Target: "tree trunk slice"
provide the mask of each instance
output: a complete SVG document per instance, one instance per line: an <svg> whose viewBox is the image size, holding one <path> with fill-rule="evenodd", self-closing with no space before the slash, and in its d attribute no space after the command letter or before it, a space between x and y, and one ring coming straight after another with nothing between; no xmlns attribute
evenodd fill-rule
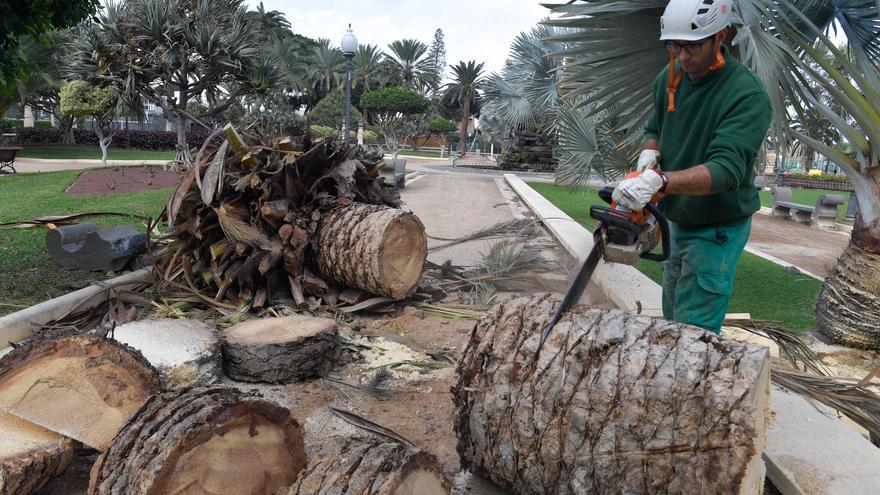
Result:
<svg viewBox="0 0 880 495"><path fill-rule="evenodd" d="M427 238L422 223L413 213L387 207L355 203L344 206L335 207L324 214L319 228L315 258L318 268L323 276L346 288L355 288L395 299L402 299L410 295L419 285L427 253Z"/></svg>
<svg viewBox="0 0 880 495"><path fill-rule="evenodd" d="M37 491L50 479L59 474L73 461L77 446L76 442L65 437L23 420L0 410L0 475L0 495L25 495Z"/></svg>
<svg viewBox="0 0 880 495"><path fill-rule="evenodd" d="M693 327L613 310L593 310L579 305L562 317L536 357L541 333L557 303L544 297L521 297L499 304L476 326L458 367L459 382L453 387L458 450L464 464L518 494L718 493L761 494L765 472L761 458L769 415L769 358L767 348L730 341Z"/></svg>
<svg viewBox="0 0 880 495"><path fill-rule="evenodd" d="M113 340L90 336L81 335L55 339L44 340L21 346L0 359L0 407L24 419L103 451L126 419L144 403L149 396L159 391L160 383L158 374L138 352Z"/></svg>
<svg viewBox="0 0 880 495"><path fill-rule="evenodd" d="M818 330L836 344L865 349L880 349L880 269L880 255L865 250L850 242L840 257L834 270L824 282L816 302L815 313Z"/></svg>
<svg viewBox="0 0 880 495"><path fill-rule="evenodd" d="M294 315L285 317L248 320L227 329L224 334L223 353L225 370L231 378L242 381L275 383L297 381L324 375L333 367L339 357L338 327L333 320L302 315Z"/></svg>
<svg viewBox="0 0 880 495"><path fill-rule="evenodd" d="M320 495L343 494L374 495L445 495L449 492L443 480L438 461L431 455L399 443L373 436L349 438L339 444L335 452L312 462L285 494L290 495Z"/></svg>
<svg viewBox="0 0 880 495"><path fill-rule="evenodd" d="M138 495L195 493L206 494L274 494L280 488L291 484L307 465L301 428L285 408L229 387L196 387L153 396L127 423L92 468L88 494Z"/></svg>
<svg viewBox="0 0 880 495"><path fill-rule="evenodd" d="M174 389L190 386L207 386L218 382L222 374L222 363L219 338L212 328L197 320L164 318L137 321L125 324L115 328L113 332L114 339L139 351L159 372L164 389Z"/></svg>

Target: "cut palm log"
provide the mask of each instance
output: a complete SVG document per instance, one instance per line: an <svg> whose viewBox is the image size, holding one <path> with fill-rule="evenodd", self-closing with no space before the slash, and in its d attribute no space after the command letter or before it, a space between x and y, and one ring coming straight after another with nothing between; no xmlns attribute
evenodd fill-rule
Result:
<svg viewBox="0 0 880 495"><path fill-rule="evenodd" d="M449 492L443 480L439 463L432 455L405 445L374 436L350 437L340 443L336 451L311 463L288 491L286 495L326 495L347 493L365 495L445 495Z"/></svg>
<svg viewBox="0 0 880 495"><path fill-rule="evenodd" d="M497 304L475 328L457 370L459 379L453 390L458 450L464 464L518 494L707 493L762 494L764 470L761 454L765 444L769 399L769 355L765 347L735 342L690 326L617 311L576 306L563 317L540 349L540 335L557 302L545 297L521 297Z"/></svg>
<svg viewBox="0 0 880 495"><path fill-rule="evenodd" d="M65 437L23 420L0 410L0 475L0 495L25 495L37 491L51 478L58 475L73 461L77 446L76 442Z"/></svg>
<svg viewBox="0 0 880 495"><path fill-rule="evenodd" d="M230 387L214 386L162 393L152 397L124 426L92 468L88 493L92 495L115 494L135 495L196 493L203 494L275 494L278 489L291 484L307 464L301 428L285 408Z"/></svg>
<svg viewBox="0 0 880 495"><path fill-rule="evenodd" d="M353 203L348 205L334 208L323 214L319 231L315 258L321 274L345 287L352 287L368 291L377 295L400 299L407 297L417 288L421 279L427 252L427 239L423 224L413 213L382 206Z"/></svg>
<svg viewBox="0 0 880 495"><path fill-rule="evenodd" d="M222 364L219 338L214 329L199 321L192 319L182 319L160 318L132 322L116 327L113 332L114 339L139 351L158 370L164 389L174 389L189 386L206 386L218 382L221 376Z"/></svg>
<svg viewBox="0 0 880 495"><path fill-rule="evenodd" d="M334 320L302 315L293 315L288 317L255 319L240 323L226 330L224 334L223 353L225 370L231 378L242 381L275 383L297 381L324 375L333 367L339 357L338 329Z"/></svg>
<svg viewBox="0 0 880 495"><path fill-rule="evenodd" d="M158 374L138 352L110 339L81 335L55 339L42 340L21 346L0 359L0 407L21 418L86 444L98 450L105 449L124 421L145 402L149 396L159 391L160 383Z"/></svg>

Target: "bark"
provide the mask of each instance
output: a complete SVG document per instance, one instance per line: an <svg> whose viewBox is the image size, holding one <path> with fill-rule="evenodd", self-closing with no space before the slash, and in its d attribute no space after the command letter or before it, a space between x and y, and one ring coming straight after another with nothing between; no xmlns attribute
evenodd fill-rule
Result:
<svg viewBox="0 0 880 495"><path fill-rule="evenodd" d="M494 481L518 494L629 493L761 493L764 475L761 453L765 439L769 385L769 357L766 348L734 342L689 326L613 310L594 310L578 305L562 318L540 350L538 345L543 327L555 308L554 300L522 297L497 305L475 328L458 368L459 381L453 388L458 449L464 465L487 475Z"/></svg>
<svg viewBox="0 0 880 495"><path fill-rule="evenodd" d="M285 408L229 387L201 387L155 395L134 415L130 418L105 452L100 456L92 469L88 494L122 494L129 495L194 493L211 494L274 494L279 488L291 484L306 465L306 460L301 428Z"/></svg>
<svg viewBox="0 0 880 495"><path fill-rule="evenodd" d="M324 375L331 370L339 358L338 328L334 320L300 315L278 318L268 318L249 320L231 327L224 332L223 355L226 372L232 379L250 382L294 382Z"/></svg>
<svg viewBox="0 0 880 495"><path fill-rule="evenodd" d="M470 98L465 96L463 107L463 112L462 121L460 127L459 155L465 155L467 150L467 133L470 114Z"/></svg>
<svg viewBox="0 0 880 495"><path fill-rule="evenodd" d="M72 116L67 116L64 125L64 133L62 141L62 144L69 145L75 144L75 137L73 131L73 127L75 123L76 118Z"/></svg>
<svg viewBox="0 0 880 495"><path fill-rule="evenodd" d="M138 352L111 339L80 335L55 339L37 341L17 348L0 359L0 407L26 420L84 443L98 450L104 450L125 420L144 403L149 396L159 391L160 383L158 374Z"/></svg>
<svg viewBox="0 0 880 495"><path fill-rule="evenodd" d="M818 331L835 343L848 346L869 349L880 349L880 219L878 215L880 211L880 184L870 176L849 174L859 202L859 210L851 239L832 272L824 281L815 305L815 316Z"/></svg>
<svg viewBox="0 0 880 495"><path fill-rule="evenodd" d="M850 242L839 259L835 269L825 281L817 299L815 312L817 327L821 333L836 343L848 346L869 349L880 349L880 255L873 253Z"/></svg>
<svg viewBox="0 0 880 495"><path fill-rule="evenodd" d="M206 386L219 382L222 376L222 361L219 337L214 329L198 320L186 319L159 318L129 322L116 327L113 332L114 339L138 350L156 369L160 376L163 389L177 389L190 386Z"/></svg>
<svg viewBox="0 0 880 495"><path fill-rule="evenodd" d="M286 495L320 495L343 494L376 495L444 495L449 492L444 483L438 461L431 455L395 442L371 436L350 438L340 444L336 452L313 461L299 477L294 485L286 491Z"/></svg>
<svg viewBox="0 0 880 495"><path fill-rule="evenodd" d="M0 410L0 430L3 434L0 438L0 495L24 495L36 492L51 478L60 474L73 461L77 447L77 442L18 418Z"/></svg>
<svg viewBox="0 0 880 495"><path fill-rule="evenodd" d="M336 207L323 214L319 229L315 259L321 274L345 287L352 287L368 291L377 295L400 299L408 296L419 286L427 253L427 238L421 221L412 213L386 207L359 203L352 203L346 206Z"/></svg>

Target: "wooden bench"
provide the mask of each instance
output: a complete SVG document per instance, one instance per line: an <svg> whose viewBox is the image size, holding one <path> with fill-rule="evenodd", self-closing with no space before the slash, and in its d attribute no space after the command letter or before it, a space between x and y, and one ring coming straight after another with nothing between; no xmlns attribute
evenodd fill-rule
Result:
<svg viewBox="0 0 880 495"><path fill-rule="evenodd" d="M15 154L23 148L19 147L0 147L0 174L9 174L16 173L14 166Z"/></svg>
<svg viewBox="0 0 880 495"><path fill-rule="evenodd" d="M845 202L845 197L841 195L834 195L824 194L818 197L815 206L793 203L791 189L787 187L778 186L770 189L773 195L773 216L792 220L815 228L836 229L836 222L838 214L837 207Z"/></svg>

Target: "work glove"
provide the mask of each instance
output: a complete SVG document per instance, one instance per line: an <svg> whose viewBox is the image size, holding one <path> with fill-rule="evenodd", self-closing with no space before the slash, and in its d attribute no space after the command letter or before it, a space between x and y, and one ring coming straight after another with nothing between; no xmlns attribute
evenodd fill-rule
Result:
<svg viewBox="0 0 880 495"><path fill-rule="evenodd" d="M661 157L660 152L655 149L643 149L638 158L636 171L642 172L648 169L655 169L658 167Z"/></svg>
<svg viewBox="0 0 880 495"><path fill-rule="evenodd" d="M612 198L619 208L634 211L641 211L651 199L664 185L664 180L658 172L652 169L647 169L638 176L622 180L614 190L612 194Z"/></svg>

